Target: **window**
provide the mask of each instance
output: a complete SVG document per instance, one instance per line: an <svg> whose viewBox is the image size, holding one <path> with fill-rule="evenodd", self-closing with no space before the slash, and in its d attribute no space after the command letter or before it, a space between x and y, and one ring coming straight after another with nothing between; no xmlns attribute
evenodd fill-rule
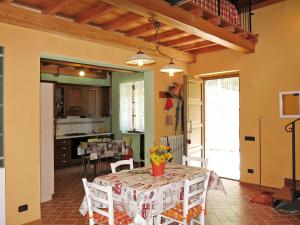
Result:
<svg viewBox="0 0 300 225"><path fill-rule="evenodd" d="M122 132L131 131L137 131L144 132L144 81L133 81L135 82L120 83L120 112L119 116L120 120L120 129Z"/></svg>

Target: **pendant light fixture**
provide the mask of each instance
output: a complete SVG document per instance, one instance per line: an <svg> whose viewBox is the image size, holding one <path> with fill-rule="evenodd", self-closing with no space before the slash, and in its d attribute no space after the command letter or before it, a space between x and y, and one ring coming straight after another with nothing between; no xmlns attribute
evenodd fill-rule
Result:
<svg viewBox="0 0 300 225"><path fill-rule="evenodd" d="M176 73L179 73L184 71L183 69L175 65L176 64L172 61L172 57L171 59L171 62L167 65L164 67L160 69L160 72L168 73L170 75L168 76L172 76Z"/></svg>
<svg viewBox="0 0 300 225"><path fill-rule="evenodd" d="M145 65L150 65L155 63L155 60L150 56L145 54L140 50L142 49L140 49L135 56L134 56L126 61L126 64L135 66L139 66L141 67Z"/></svg>
<svg viewBox="0 0 300 225"><path fill-rule="evenodd" d="M151 51L156 51L160 54L171 59L170 63L164 67L160 69L160 72L167 73L172 77L175 73L179 73L184 71L183 69L176 65L173 61L172 57L171 57L160 51L159 47L160 47L159 33L160 23L154 19L153 18L149 18L149 22L151 22L154 26L156 31L155 34L156 40L155 44L156 48ZM143 48L140 48L136 55L132 57L126 61L126 64L135 66L139 66L141 67L145 65L150 65L156 63L154 59L150 56L145 54L140 50Z"/></svg>

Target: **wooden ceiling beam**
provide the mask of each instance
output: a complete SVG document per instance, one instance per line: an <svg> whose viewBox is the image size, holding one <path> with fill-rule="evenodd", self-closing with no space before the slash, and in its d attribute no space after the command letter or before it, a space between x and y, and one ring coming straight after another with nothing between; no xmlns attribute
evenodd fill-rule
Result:
<svg viewBox="0 0 300 225"><path fill-rule="evenodd" d="M177 29L171 29L173 30L166 31L159 34L160 41L162 39L163 39L167 38L181 34L182 34L185 32ZM144 40L149 42L153 42L157 40L157 37L155 35L151 35L151 36L144 38Z"/></svg>
<svg viewBox="0 0 300 225"><path fill-rule="evenodd" d="M208 46L214 45L216 44L210 41L202 41L200 42L199 42L191 44L181 46L177 48L178 50L185 51L190 51L196 49L202 48Z"/></svg>
<svg viewBox="0 0 300 225"><path fill-rule="evenodd" d="M190 51L189 52L196 55L199 54L208 53L216 51L228 49L226 47L219 45L215 45L217 44L209 46L208 47L204 47Z"/></svg>
<svg viewBox="0 0 300 225"><path fill-rule="evenodd" d="M57 13L61 10L67 5L71 3L71 2L75 0L57 0L53 2L53 3L46 7L42 9L42 13L48 15L53 15Z"/></svg>
<svg viewBox="0 0 300 225"><path fill-rule="evenodd" d="M128 36L138 36L144 33L155 30L154 24L152 23L147 23L149 24L142 25L138 27L132 29L124 33ZM160 24L160 27L165 26L162 24Z"/></svg>
<svg viewBox="0 0 300 225"><path fill-rule="evenodd" d="M203 40L197 36L193 35L188 36L184 37L169 41L163 42L162 43L163 46L169 47L176 46L176 45L192 41L199 40Z"/></svg>
<svg viewBox="0 0 300 225"><path fill-rule="evenodd" d="M46 16L37 12L14 6L10 4L0 4L0 22L27 28L64 36L101 44L106 44L125 49L136 50L141 47L145 48L145 53L156 56L161 56L160 54L147 49L155 49L155 44L143 40L139 38L129 37L114 32L110 32L94 27L76 23L56 17L52 17ZM195 62L195 56L189 53L180 51L172 48L161 46L161 50L166 54L170 55L176 60L188 63L192 63Z"/></svg>
<svg viewBox="0 0 300 225"><path fill-rule="evenodd" d="M196 16L201 17L203 17L204 13L203 9L201 7L197 7L189 11L190 12Z"/></svg>
<svg viewBox="0 0 300 225"><path fill-rule="evenodd" d="M40 72L43 73L57 75L66 75L79 77L79 71L82 69L76 68L68 68L62 67L58 65L53 64L49 65L45 65L41 64L41 67ZM89 78L106 79L108 74L108 71L96 72L86 69L83 69L85 73L85 77Z"/></svg>
<svg viewBox="0 0 300 225"><path fill-rule="evenodd" d="M223 29L200 17L196 16L188 11L181 8L177 6L172 6L168 3L163 0L157 0L153 1L145 0L101 0L107 3L131 12L138 14L147 18L153 17L162 23L168 26L181 30L199 37L216 43L240 52L249 53L255 51L255 43L254 43L239 36L237 36L229 32L225 32Z"/></svg>
<svg viewBox="0 0 300 225"><path fill-rule="evenodd" d="M137 20L139 20L143 18L141 16L131 12L129 12L125 14L110 21L102 25L101 24L102 29L110 31L114 30L122 26L124 26L128 24Z"/></svg>
<svg viewBox="0 0 300 225"><path fill-rule="evenodd" d="M113 8L113 6L106 4L102 3L104 2L100 2L86 9L80 13L75 17L74 21L81 24L88 23L94 20L95 19L100 17L107 13L109 13Z"/></svg>

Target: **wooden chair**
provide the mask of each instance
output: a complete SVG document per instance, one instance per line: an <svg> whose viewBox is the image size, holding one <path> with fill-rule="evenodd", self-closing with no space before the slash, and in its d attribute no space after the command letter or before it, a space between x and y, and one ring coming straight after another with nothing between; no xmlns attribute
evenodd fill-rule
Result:
<svg viewBox="0 0 300 225"><path fill-rule="evenodd" d="M85 192L88 209L88 217L89 225L104 224L113 225L118 224L122 224L126 225L131 224L133 220L124 212L119 211L114 209L113 205L112 186L103 186L88 182L84 177L82 180ZM93 203L97 203L101 205L108 207L106 208L98 208L93 205ZM102 196L98 196L100 192ZM103 194L106 197L102 197Z"/></svg>
<svg viewBox="0 0 300 225"><path fill-rule="evenodd" d="M133 168L133 160L132 158L128 160L121 160L114 163L109 164L111 165L111 167L112 173L116 173L116 168L123 165L129 165L131 171Z"/></svg>
<svg viewBox="0 0 300 225"><path fill-rule="evenodd" d="M182 203L170 209L165 211L157 216L155 225L165 225L174 223L174 222L185 225L190 224L194 224L194 222L204 225L205 221L205 208L207 189L208 187L209 173L208 171L205 175L191 180L186 180L184 183L184 199ZM161 223L162 217L165 221Z"/></svg>
<svg viewBox="0 0 300 225"><path fill-rule="evenodd" d="M195 162L199 162L201 167L203 168L207 168L208 164L208 159L206 158L200 158L191 156L187 156L183 155L182 160L182 164L185 165L190 165L188 164L192 161Z"/></svg>

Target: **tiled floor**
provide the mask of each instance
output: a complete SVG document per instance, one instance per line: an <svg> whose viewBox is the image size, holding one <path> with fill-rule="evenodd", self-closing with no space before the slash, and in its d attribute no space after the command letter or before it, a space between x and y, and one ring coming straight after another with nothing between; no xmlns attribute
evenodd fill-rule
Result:
<svg viewBox="0 0 300 225"><path fill-rule="evenodd" d="M261 191L259 189L249 185L241 185L237 182L228 180L223 180L224 185L227 192L227 196L221 192L215 191L210 191L207 200L208 206L206 220L206 225L245 225L300 225L300 215L292 215L275 211L270 207L252 203L249 201ZM80 168L74 168L58 170L55 173L55 183L56 193L54 200L42 204L42 220L43 224L58 224L63 225L67 224L80 225L85 224L85 221L78 210L83 197L84 193L80 177Z"/></svg>

